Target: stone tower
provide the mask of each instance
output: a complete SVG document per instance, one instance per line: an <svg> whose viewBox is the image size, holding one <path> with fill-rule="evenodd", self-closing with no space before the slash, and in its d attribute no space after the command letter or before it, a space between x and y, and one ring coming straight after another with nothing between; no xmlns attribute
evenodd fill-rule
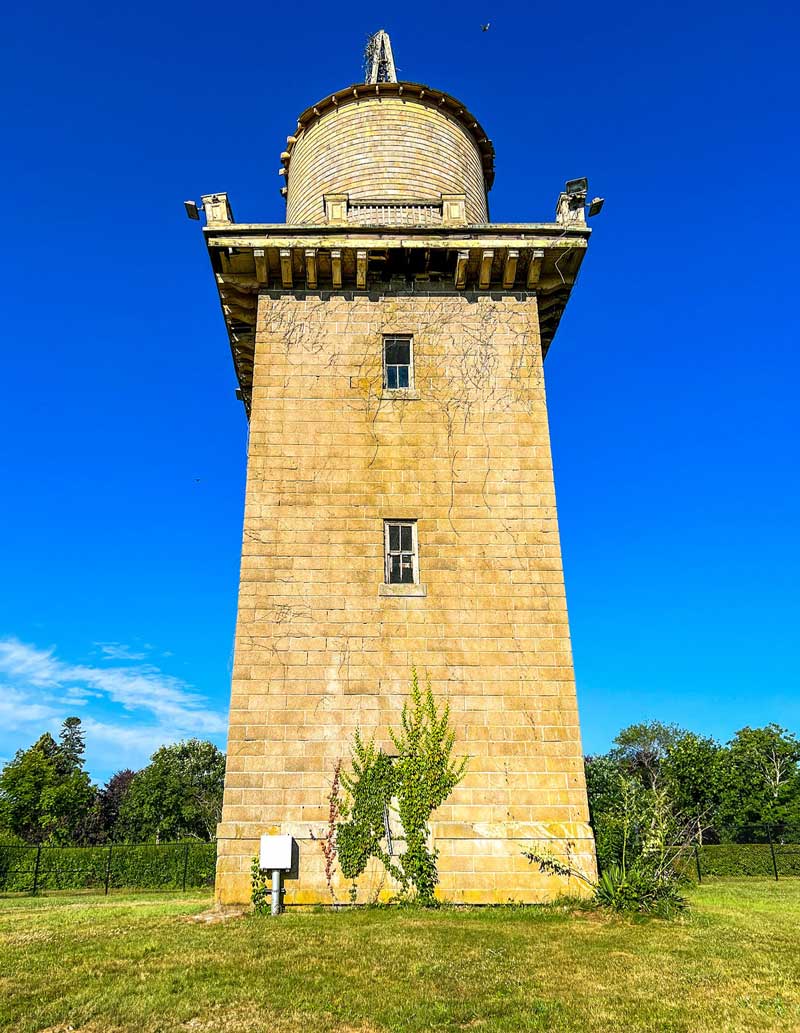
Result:
<svg viewBox="0 0 800 1033"><path fill-rule="evenodd" d="M385 745L407 693L412 664L450 704L457 752L470 756L466 778L433 818L442 897L469 902L540 901L565 888L525 860L521 851L532 842L574 855L589 873L594 867L557 523L542 365L587 247L585 180L561 195L554 223L490 224L486 197L494 176L492 143L462 103L438 89L395 80L388 39L379 33L367 81L330 94L302 113L281 155L286 224L235 223L226 194L204 196L205 234L250 429L241 575L223 817L218 830L217 898L226 903L250 899L250 865L263 832L294 835L299 861L285 884L285 903L331 902L322 849L336 760L347 761L355 727ZM358 887L361 900L379 891L377 872L367 873ZM338 899L347 899L347 888L333 875Z"/></svg>

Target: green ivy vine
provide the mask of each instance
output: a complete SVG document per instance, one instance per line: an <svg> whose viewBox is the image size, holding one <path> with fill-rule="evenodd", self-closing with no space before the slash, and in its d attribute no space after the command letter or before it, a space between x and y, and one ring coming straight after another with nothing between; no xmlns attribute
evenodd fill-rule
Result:
<svg viewBox="0 0 800 1033"><path fill-rule="evenodd" d="M428 847L430 816L446 799L463 778L467 763L466 756L455 762L452 757L455 735L450 726L448 704L439 713L429 679L424 690L420 686L416 670L412 669L410 699L403 706L400 731L389 730L397 754L393 758L375 745L374 740L365 742L359 731L355 732L351 754L352 772L342 772L341 782L347 794L341 805L341 815L347 819L336 824L336 848L340 867L345 878L355 881L364 871L371 856L377 858L406 893L413 893L422 903L432 904L438 879L437 863L438 851ZM389 817L390 810L397 813L403 834L394 839L405 844L404 851L394 856Z"/></svg>
<svg viewBox="0 0 800 1033"><path fill-rule="evenodd" d="M271 912L271 898L270 873L261 870L259 856L253 856L251 863L251 899L255 913L264 915Z"/></svg>

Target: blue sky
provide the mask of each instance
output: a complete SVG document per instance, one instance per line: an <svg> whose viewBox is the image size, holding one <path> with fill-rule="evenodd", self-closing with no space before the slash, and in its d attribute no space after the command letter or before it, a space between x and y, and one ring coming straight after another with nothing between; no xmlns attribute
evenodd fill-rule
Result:
<svg viewBox="0 0 800 1033"><path fill-rule="evenodd" d="M199 733L223 745L235 615L247 430L201 234L183 215L183 198L226 189L240 221L281 221L278 156L299 112L326 93L358 79L364 37L383 25L391 33L400 76L446 89L464 101L487 128L497 148L497 180L489 200L495 221L548 220L564 180L587 174L592 192L607 197L575 292L546 363L562 539L585 747L602 751L623 724L657 716L727 739L738 727L775 720L798 730L798 389L797 244L798 92L795 74L800 18L794 5L486 4L379 6L257 5L152 4L135 6L42 4L7 12L0 65L3 191L3 376L0 382L0 572L0 759L74 711L86 721L89 768L98 779L123 766L139 766L162 741Z"/></svg>

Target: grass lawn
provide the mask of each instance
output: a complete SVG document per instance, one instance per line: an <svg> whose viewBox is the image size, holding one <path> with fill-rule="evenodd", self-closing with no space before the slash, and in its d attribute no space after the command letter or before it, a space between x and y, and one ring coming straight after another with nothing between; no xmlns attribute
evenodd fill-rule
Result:
<svg viewBox="0 0 800 1033"><path fill-rule="evenodd" d="M0 1030L152 1033L156 1031L366 1033L377 1031L624 1031L741 1033L800 1030L800 879L712 881L692 890L692 914L677 921L627 920L554 908L447 909L436 912L401 909L290 913L276 920L251 916L221 925L199 925L186 919L209 905L209 897L119 896L0 900Z"/></svg>

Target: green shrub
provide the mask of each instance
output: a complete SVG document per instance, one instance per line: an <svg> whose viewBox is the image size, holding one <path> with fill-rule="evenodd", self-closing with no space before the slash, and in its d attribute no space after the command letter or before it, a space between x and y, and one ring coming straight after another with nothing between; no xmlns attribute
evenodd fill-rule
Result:
<svg viewBox="0 0 800 1033"><path fill-rule="evenodd" d="M0 892L31 892L35 881L39 891L104 889L107 877L109 889L181 889L185 883L187 889L211 885L214 879L216 859L216 844L190 840L186 843L164 844L120 844L109 847L41 847L37 872L37 846L0 845Z"/></svg>
<svg viewBox="0 0 800 1033"><path fill-rule="evenodd" d="M259 856L253 856L251 863L251 899L256 914L271 914L271 892L270 873L261 870Z"/></svg>
<svg viewBox="0 0 800 1033"><path fill-rule="evenodd" d="M689 826L674 810L664 789L646 788L634 778L617 773L608 780L615 792L606 795L609 801L607 810L595 818L595 829L607 831L605 837L598 835L598 842L605 847L605 856L598 850L600 862L600 881L596 882L575 862L569 842L564 856L558 856L546 847L532 847L522 852L531 863L536 863L541 871L553 875L579 878L593 888L596 905L617 911L643 913L668 918L686 909L687 902L677 889L684 879L682 865L690 845Z"/></svg>
<svg viewBox="0 0 800 1033"><path fill-rule="evenodd" d="M773 861L769 844L722 843L705 845L699 848L700 871L703 876L765 876L774 877ZM800 844L785 844L775 843L775 856L779 875L790 876L800 876ZM694 860L690 859L685 866L688 876L696 875Z"/></svg>
<svg viewBox="0 0 800 1033"><path fill-rule="evenodd" d="M673 873L658 875L647 867L630 869L626 872L618 865L612 865L600 874L595 894L596 902L602 907L621 912L635 912L668 918L687 909L687 901L678 891L678 881Z"/></svg>

